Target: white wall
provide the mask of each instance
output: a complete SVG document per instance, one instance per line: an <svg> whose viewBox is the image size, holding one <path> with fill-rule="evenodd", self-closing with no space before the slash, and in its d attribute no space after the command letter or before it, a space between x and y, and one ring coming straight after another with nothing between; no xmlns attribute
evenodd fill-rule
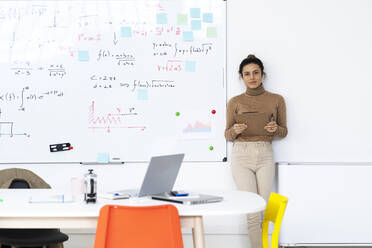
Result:
<svg viewBox="0 0 372 248"><path fill-rule="evenodd" d="M241 58L252 52L262 59L266 67L267 75L264 85L267 90L283 95L287 103L288 136L282 141L274 143L276 158L280 161L323 162L372 162L369 143L372 136L365 125L372 121L372 117L369 113L372 102L370 95L372 88L372 77L370 72L372 51L372 36L371 32L372 14L372 2L368 0L279 0L261 0L239 1L229 1L227 37L228 75L229 96L238 94L241 89L237 85L237 69Z"/></svg>

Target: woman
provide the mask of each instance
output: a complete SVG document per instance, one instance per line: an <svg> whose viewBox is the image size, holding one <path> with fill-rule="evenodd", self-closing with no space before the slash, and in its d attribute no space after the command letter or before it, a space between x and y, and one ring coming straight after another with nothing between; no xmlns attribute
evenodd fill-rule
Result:
<svg viewBox="0 0 372 248"><path fill-rule="evenodd" d="M242 61L239 68L239 73L246 86L246 92L240 95L234 97L228 102L227 111L227 121L225 133L226 140L234 142L232 150L231 163L233 177L238 189L256 193L261 195L267 202L272 185L275 173L275 168L271 143L275 136L282 138L287 135L285 102L282 96L265 91L262 82L265 74L263 63L253 55L250 55ZM262 248L261 231L262 213L248 215L248 230L252 248Z"/></svg>

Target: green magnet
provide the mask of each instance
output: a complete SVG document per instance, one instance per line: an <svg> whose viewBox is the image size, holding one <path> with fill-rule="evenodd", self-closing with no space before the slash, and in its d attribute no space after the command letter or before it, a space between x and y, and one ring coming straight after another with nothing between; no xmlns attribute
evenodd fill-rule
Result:
<svg viewBox="0 0 372 248"><path fill-rule="evenodd" d="M180 116L180 112L176 112L176 116Z"/></svg>
<svg viewBox="0 0 372 248"><path fill-rule="evenodd" d="M210 150L212 151L214 148L213 146L210 146L209 149Z"/></svg>

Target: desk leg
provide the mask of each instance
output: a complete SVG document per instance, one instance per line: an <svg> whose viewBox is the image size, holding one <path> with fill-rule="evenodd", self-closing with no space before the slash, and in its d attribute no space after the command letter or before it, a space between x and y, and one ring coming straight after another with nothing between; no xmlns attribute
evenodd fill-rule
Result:
<svg viewBox="0 0 372 248"><path fill-rule="evenodd" d="M201 216L199 216L194 218L195 225L193 229L192 228L193 238L194 248L203 248L205 247L204 230L203 225L203 221Z"/></svg>
<svg viewBox="0 0 372 248"><path fill-rule="evenodd" d="M203 225L203 221L202 216L182 216L181 219L181 226L184 227L192 228L193 242L194 248L205 248L204 230Z"/></svg>

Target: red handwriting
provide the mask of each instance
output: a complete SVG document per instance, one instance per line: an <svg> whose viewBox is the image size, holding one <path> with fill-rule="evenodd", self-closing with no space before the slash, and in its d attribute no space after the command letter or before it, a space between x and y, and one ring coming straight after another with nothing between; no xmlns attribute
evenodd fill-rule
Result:
<svg viewBox="0 0 372 248"><path fill-rule="evenodd" d="M155 27L154 29L150 29L148 30L143 28L141 29L132 29L132 32L134 36L145 36L152 35L161 36L167 34L180 35L181 33L181 28L176 26L166 26L162 25L162 26Z"/></svg>
<svg viewBox="0 0 372 248"><path fill-rule="evenodd" d="M100 41L101 39L101 34L91 35L87 35L83 33L79 33L81 34L78 34L78 41L83 41L81 40L90 41Z"/></svg>
<svg viewBox="0 0 372 248"><path fill-rule="evenodd" d="M123 127L122 122L125 116L133 116L138 115L136 114L138 113L134 112L134 108L129 108L129 112L125 113L121 113L121 109L120 108L116 108L116 113L108 113L104 115L98 116L95 113L95 103L93 100L91 104L89 107L89 112L88 121L90 126L87 127L90 129L106 129L108 133L110 133L112 128L116 128L139 129L142 131L146 129L146 126L124 126Z"/></svg>
<svg viewBox="0 0 372 248"><path fill-rule="evenodd" d="M170 72L172 71L179 72L183 70L183 61L179 60L168 60L166 64L164 65L156 65L157 71L165 71Z"/></svg>

